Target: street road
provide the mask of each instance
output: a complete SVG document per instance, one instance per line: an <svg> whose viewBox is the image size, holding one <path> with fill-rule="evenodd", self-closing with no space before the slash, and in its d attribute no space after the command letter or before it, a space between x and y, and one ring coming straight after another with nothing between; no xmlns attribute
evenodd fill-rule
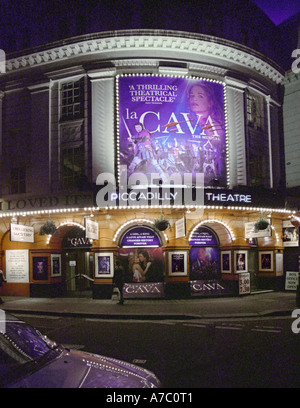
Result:
<svg viewBox="0 0 300 408"><path fill-rule="evenodd" d="M69 347L117 358L140 365L153 371L161 379L164 388L258 387L262 388L275 387L283 388L300 386L300 335L292 332L291 326L294 319L288 317L215 320L194 319L186 320L103 320L95 318L57 317L19 314L18 317L37 328L53 340Z"/></svg>

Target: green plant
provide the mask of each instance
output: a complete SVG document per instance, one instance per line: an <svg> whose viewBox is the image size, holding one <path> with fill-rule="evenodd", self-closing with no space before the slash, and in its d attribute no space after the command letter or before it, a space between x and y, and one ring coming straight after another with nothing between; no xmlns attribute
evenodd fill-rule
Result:
<svg viewBox="0 0 300 408"><path fill-rule="evenodd" d="M269 226L269 222L266 220L262 218L261 218L254 224L255 230L259 231L260 230L264 230Z"/></svg>
<svg viewBox="0 0 300 408"><path fill-rule="evenodd" d="M43 224L40 230L39 234L42 235L53 235L57 229L55 223L52 221L46 221L44 225Z"/></svg>
<svg viewBox="0 0 300 408"><path fill-rule="evenodd" d="M163 231L167 229L170 225L169 221L165 219L163 215L161 215L161 218L154 221L154 225L159 231Z"/></svg>

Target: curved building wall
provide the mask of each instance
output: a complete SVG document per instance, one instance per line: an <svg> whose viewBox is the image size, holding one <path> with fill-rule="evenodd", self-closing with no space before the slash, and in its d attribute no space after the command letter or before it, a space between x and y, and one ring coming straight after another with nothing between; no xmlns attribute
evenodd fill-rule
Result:
<svg viewBox="0 0 300 408"><path fill-rule="evenodd" d="M31 96L32 103L29 115L23 120L24 109L19 110L17 114L13 112L14 126L19 115L23 126L28 129L29 125L24 125L30 116L33 130L36 123L42 122L46 130L48 125L46 120L41 121L41 111L35 121L35 104L46 106L43 113L46 117L50 102L50 125L49 151L51 188L57 189L56 170L59 165L56 153L59 147L59 140L64 143L61 134L80 130L82 142L86 152L86 161L93 160L93 169L85 168L84 173L89 179L92 171L94 180L98 170L104 171L108 159L107 170L112 170L112 161L115 127L114 121L115 107L115 77L124 73L162 75L193 76L222 81L226 86L229 134L230 176L229 187L248 184L247 175L250 171L244 159L251 150L246 139L263 137L268 139L264 143L269 152L269 164L265 176L268 180L262 183L267 187L278 187L279 162L273 158L281 131L276 120L281 104L280 90L278 85L283 78L281 71L268 61L247 49L222 40L218 43L208 37L191 37L187 34L171 33L166 37L164 32L158 33L129 35L125 32L117 37L106 37L101 35L99 39L91 39L68 45L63 45L38 53L30 54L7 61L7 73L5 77L6 101L4 109L15 106L13 98L17 95L18 100L29 109L30 102L23 98ZM84 99L80 121L72 124L73 130L63 123L59 116L60 90L64 83L81 80L83 85ZM263 134L254 135L258 125L244 116L247 109L255 109L260 106L259 127ZM247 129L247 119L255 129L254 133ZM108 150L103 154L103 137ZM91 138L93 142L93 148L91 153ZM248 93L253 101L249 101Z"/></svg>
<svg viewBox="0 0 300 408"><path fill-rule="evenodd" d="M156 227L154 223L162 214L170 220L172 228L164 233L159 255L166 264L163 282L173 285L189 283L189 253L191 246L189 236L199 222L207 222L204 226L213 227L219 242L210 246L217 257L230 255L232 266L229 271L218 270L217 277L237 285L239 277L235 261L237 255L248 258L253 276L259 271L262 280L275 285L282 276L279 263L275 265L275 251L283 254L283 243L281 237L282 221L288 219L289 211L285 209L281 188L284 183L283 160L280 151L282 141L281 116L281 83L283 76L281 69L269 59L248 48L224 39L178 32L150 31L126 31L97 34L60 42L54 45L7 59L7 73L0 78L2 94L2 127L1 200L2 268L7 269L6 254L15 244L8 240L8 231L13 223L33 227L34 243L27 243L23 248L30 258L25 291L33 295L55 288L74 275L76 264L88 269L94 284L95 297L99 296L99 287L106 287L109 295L112 285L112 270L106 274L100 267L100 261L129 255L114 238L120 228L128 223L134 223L141 228L150 221L154 232ZM121 148L120 109L126 113L126 106L121 98L120 84L124 78L129 78L137 84L137 78L150 78L153 82L176 80L180 85L201 79L224 90L224 105L225 181L220 184L210 182L198 202L174 204L160 200L142 206L100 205L94 201L99 191L98 175L108 172L118 180L121 153L127 153ZM56 222L62 235L72 233L61 229L65 225L85 225L85 220L93 215L99 228L99 236L90 243L85 236L76 235L67 246L54 235L48 239L40 238L39 229L49 217ZM245 235L245 225L256 220L262 211L272 218L272 232L260 239L254 246ZM259 269L258 258L266 252L274 259L271 269ZM62 273L56 276L52 269L52 255L61 255ZM47 273L41 277L35 269L37 257L48 264ZM172 269L172 260L182 261L185 271L178 272ZM178 234L178 224L184 219L184 234ZM7 287L11 293L15 293L15 282L11 281ZM178 117L171 114L168 120L168 125ZM179 121L174 125L179 135ZM159 254L152 250L153 257Z"/></svg>

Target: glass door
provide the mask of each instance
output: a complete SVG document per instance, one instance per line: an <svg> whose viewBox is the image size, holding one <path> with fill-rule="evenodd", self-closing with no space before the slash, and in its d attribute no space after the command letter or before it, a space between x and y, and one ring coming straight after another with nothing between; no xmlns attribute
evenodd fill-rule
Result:
<svg viewBox="0 0 300 408"><path fill-rule="evenodd" d="M93 275L93 257L90 251L74 250L72 251L67 251L65 255L66 281L66 286L67 294L71 296L83 296L90 297L92 293Z"/></svg>
<svg viewBox="0 0 300 408"><path fill-rule="evenodd" d="M258 253L256 248L253 248L249 250L248 255L249 256L248 263L248 268L250 275L250 288L251 292L254 292L258 290L258 276L257 278L258 270Z"/></svg>

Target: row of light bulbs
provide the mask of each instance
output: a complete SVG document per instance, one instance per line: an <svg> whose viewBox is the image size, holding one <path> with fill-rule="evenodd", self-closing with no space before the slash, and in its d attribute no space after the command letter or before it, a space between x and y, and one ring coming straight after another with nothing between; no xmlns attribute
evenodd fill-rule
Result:
<svg viewBox="0 0 300 408"><path fill-rule="evenodd" d="M117 206L95 207L86 207L82 209L85 211L92 212L96 211L107 210L128 210L151 209L156 209L161 208L170 209L174 208L179 209L195 210L200 209L204 209L244 211L279 213L294 215L297 211L288 209L278 208L248 207L238 206L227 206L195 205L173 205L175 206L169 205L137 205L135 206ZM11 212L6 212L0 213L0 218L13 217L21 216L23 217L27 216L44 215L55 214L72 213L77 212L81 209L77 208L66 208L64 209L42 210L37 211Z"/></svg>

